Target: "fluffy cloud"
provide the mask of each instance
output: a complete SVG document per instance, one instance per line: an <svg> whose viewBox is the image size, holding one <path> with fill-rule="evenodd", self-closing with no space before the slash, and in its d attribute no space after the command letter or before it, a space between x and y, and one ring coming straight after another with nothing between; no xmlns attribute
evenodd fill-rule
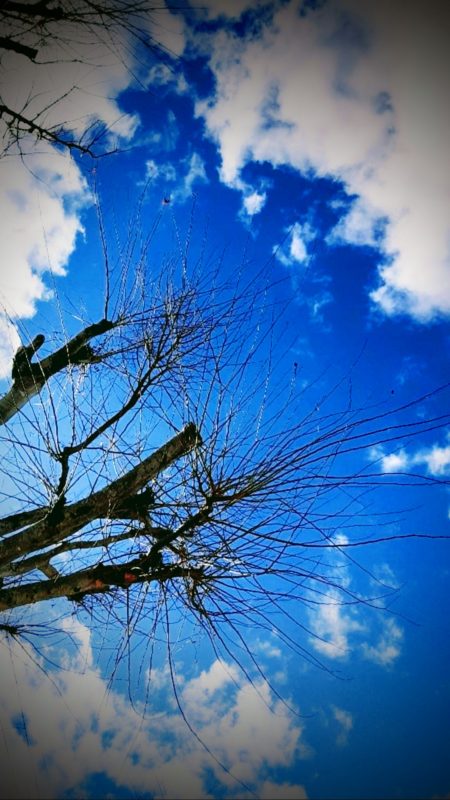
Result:
<svg viewBox="0 0 450 800"><path fill-rule="evenodd" d="M296 222L289 228L285 230L286 236L284 240L280 245L274 246L273 251L277 259L286 267L290 267L296 264L305 264L309 258L307 247L308 243L314 239L314 233L308 223L302 224Z"/></svg>
<svg viewBox="0 0 450 800"><path fill-rule="evenodd" d="M450 134L450 109L447 81L449 62L446 19L449 8L439 3L390 4L383 2L362 5L354 0L334 0L301 16L298 2L280 5L271 24L245 42L228 28L211 36L211 65L217 85L215 97L197 103L197 113L204 117L210 135L217 141L222 159L221 174L223 182L240 190L242 168L251 161L266 161L275 166L287 164L306 174L338 178L357 197L347 217L342 219L330 240L378 245L384 254L379 265L379 284L371 299L387 314L408 313L421 322L450 311L448 138Z"/></svg>
<svg viewBox="0 0 450 800"><path fill-rule="evenodd" d="M352 653L359 653L366 659L374 662L381 666L390 666L400 654L404 630L390 617L377 616L375 628L363 604L355 608L355 601L351 602L336 588L330 588L319 605L309 611L310 630L314 634L310 639L311 646L319 653L333 660L345 660ZM379 595L380 584L393 589L396 585L395 576L388 564L373 565L373 575L371 582L377 587L376 594ZM334 563L336 570L336 580L344 590L349 589L351 582L349 565L339 550L334 552ZM346 734L351 728L350 719L346 719L344 713L333 713L343 727L344 743ZM344 534L338 534L335 538L335 545L346 545L349 540ZM383 602L378 596L377 604L379 616L382 612Z"/></svg>
<svg viewBox="0 0 450 800"><path fill-rule="evenodd" d="M127 697L111 690L95 665L88 628L75 621L66 623L67 631L77 641L78 655L75 659L59 645L58 657L67 670L51 674L52 681L39 668L43 663L39 657L33 663L16 641L0 646L0 664L2 675L1 716L7 764L2 764L2 792L9 797L61 796L63 792L72 791L75 796L82 796L85 785L94 774L102 773L119 787L157 797L190 799L210 796L204 782L211 770L222 785L224 797L251 797L238 781L250 785L258 797L307 797L302 786L285 783L278 785L268 779L268 768L290 766L303 731L283 704L273 698L267 685L260 680L253 686L243 683L234 666L216 661L196 678L180 681L179 696L187 718L210 749L230 771L225 773L194 738L176 711L159 712L144 708L138 703L132 708ZM170 692L170 676L163 670L155 673L152 693L166 686Z"/></svg>
<svg viewBox="0 0 450 800"><path fill-rule="evenodd" d="M350 635L366 630L357 617L356 611L346 603L342 593L336 588L330 586L329 590L325 591L321 603L312 608L309 613L309 617L311 630L314 635L310 639L310 643L317 652L331 659L346 659L351 651ZM336 548L329 557L333 559L335 571L335 582L344 590L349 587L351 580L349 573L347 560L340 550ZM338 532L334 539L334 546L346 545L349 541L347 536Z"/></svg>
<svg viewBox="0 0 450 800"><path fill-rule="evenodd" d="M68 152L57 152L49 145L41 145L36 156L22 158L9 158L0 160L0 236L2 243L2 264L0 268L0 295L1 325L5 335L0 355L0 377L5 377L10 371L12 353L19 344L17 331L9 321L33 317L37 300L48 300L52 295L51 285L45 280L48 275L65 276L67 263L74 249L77 236L82 230L79 211L89 200L89 192L78 168Z"/></svg>
<svg viewBox="0 0 450 800"><path fill-rule="evenodd" d="M266 201L267 196L266 192L251 191L250 193L244 196L243 201L243 208L246 215L251 217L252 216L259 213L263 207Z"/></svg>
<svg viewBox="0 0 450 800"><path fill-rule="evenodd" d="M180 57L185 49L186 41L185 29L182 16L170 13L169 4L164 0L156 6L152 15L142 15L141 19L143 24L146 17L149 32L154 42L163 50L164 50L172 56Z"/></svg>
<svg viewBox="0 0 450 800"><path fill-rule="evenodd" d="M50 26L50 34L40 48L38 59L34 62L12 52L2 53L2 100L5 105L17 110L46 128L70 130L77 138L85 137L85 144L89 144L89 136L93 125L100 125L106 130L105 143L112 147L121 140L131 138L138 123L138 118L134 115L122 113L115 98L132 82L132 75L126 65L130 60L127 41L116 36L113 49L108 31L97 28L95 38L89 29L63 29L56 25L54 29ZM74 40L68 41L72 33Z"/></svg>
<svg viewBox="0 0 450 800"><path fill-rule="evenodd" d="M345 659L350 654L350 634L365 630L364 626L356 619L355 614L344 605L336 592L330 590L325 601L319 606L319 610L312 613L310 617L314 634L310 641L315 650L331 659Z"/></svg>
<svg viewBox="0 0 450 800"><path fill-rule="evenodd" d="M435 444L426 448L422 448L414 453L407 453L404 448L392 453L386 454L382 447L378 446L371 449L371 457L379 463L381 472L391 473L412 470L416 467L425 467L426 472L431 476L438 478L450 475L450 444ZM450 442L450 433L448 433L447 438Z"/></svg>
<svg viewBox="0 0 450 800"><path fill-rule="evenodd" d="M0 233L3 244L1 302L5 312L15 318L28 318L34 314L36 300L47 299L50 294L43 281L44 272L50 272L54 275L64 275L68 259L74 248L76 236L82 229L79 217L80 207L87 198L87 187L77 167L68 153L56 153L49 145L35 157L22 161L11 159L0 160L1 198Z"/></svg>
<svg viewBox="0 0 450 800"><path fill-rule="evenodd" d="M0 379L9 376L11 369L13 356L21 343L20 337L14 324L5 316L0 314Z"/></svg>
<svg viewBox="0 0 450 800"><path fill-rule="evenodd" d="M435 445L428 449L419 451L414 457L414 463L422 463L426 465L428 473L437 477L450 475L450 445L443 446Z"/></svg>
<svg viewBox="0 0 450 800"><path fill-rule="evenodd" d="M363 624L356 618L356 614L340 603L336 593L330 591L326 604L321 606L318 612L311 613L310 618L311 627L315 635L310 641L315 650L330 659L338 659L343 660L349 656L351 652L360 652L364 658L384 667L391 666L401 653L401 647L404 635L403 629L391 618L387 618L383 623L381 633L377 636L368 624ZM356 640L353 634L364 634L366 641ZM345 725L343 716L338 717L335 713L336 719Z"/></svg>
<svg viewBox="0 0 450 800"><path fill-rule="evenodd" d="M403 472L407 470L410 464L410 460L407 454L403 449L393 453L384 454L382 448L375 448L373 451L373 457L379 459L381 472L388 473Z"/></svg>

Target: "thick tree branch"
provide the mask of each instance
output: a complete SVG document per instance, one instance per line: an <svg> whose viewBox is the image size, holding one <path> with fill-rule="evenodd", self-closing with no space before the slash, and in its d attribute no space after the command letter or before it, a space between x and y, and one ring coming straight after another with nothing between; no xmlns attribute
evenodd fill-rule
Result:
<svg viewBox="0 0 450 800"><path fill-rule="evenodd" d="M0 537L5 535L29 526L44 519L48 515L51 510L49 506L45 506L23 512L19 512L0 519Z"/></svg>
<svg viewBox="0 0 450 800"><path fill-rule="evenodd" d="M202 440L194 423L190 423L179 433L134 468L118 479L89 497L60 509L62 518L56 522L49 513L48 517L23 531L8 537L0 546L0 565L20 556L59 542L81 529L94 520L102 518L113 518L116 508L120 517L126 499L136 494L177 459L191 451Z"/></svg>
<svg viewBox="0 0 450 800"><path fill-rule="evenodd" d="M158 526L146 526L145 529L128 528L121 533L102 536L98 539L85 540L81 539L65 541L42 553L8 563L0 568L0 578L11 577L22 575L38 569L48 576L48 572L52 571L52 577L58 574L56 570L50 563L52 559L65 552L85 550L93 550L107 547L112 544L116 544L120 541L129 540L145 536L146 538L151 537L158 539L170 533L169 529ZM169 549L175 550L168 544Z"/></svg>
<svg viewBox="0 0 450 800"><path fill-rule="evenodd" d="M46 12L46 9L49 3L49 0L37 0L37 2L33 3L16 2L16 0L4 0L2 4L2 9L5 14L14 13L20 15L21 17L31 16L37 14L41 15Z"/></svg>
<svg viewBox="0 0 450 800"><path fill-rule="evenodd" d="M105 333L115 327L116 323L104 319L88 326L51 355L35 363L31 362L31 357L42 344L44 340L43 336L36 337L31 345L19 348L14 359L12 373L13 383L10 389L0 400L0 425L4 424L16 414L31 398L40 392L50 377L59 372L70 364L93 363L101 359L101 355L97 357L88 343L91 339Z"/></svg>
<svg viewBox="0 0 450 800"><path fill-rule="evenodd" d="M16 41L10 37L0 36L0 49L9 50L25 56L32 60L34 60L38 54L38 50L34 48L28 46Z"/></svg>
<svg viewBox="0 0 450 800"><path fill-rule="evenodd" d="M109 565L99 564L95 567L77 572L67 576L60 576L54 579L29 583L14 588L0 590L0 612L12 608L32 604L46 600L64 597L74 600L81 600L85 595L108 592L115 588L127 588L136 583L142 583L152 581L165 581L177 578L193 578L200 581L204 575L202 568L183 567L177 564L162 564L146 554L125 564L115 565Z"/></svg>

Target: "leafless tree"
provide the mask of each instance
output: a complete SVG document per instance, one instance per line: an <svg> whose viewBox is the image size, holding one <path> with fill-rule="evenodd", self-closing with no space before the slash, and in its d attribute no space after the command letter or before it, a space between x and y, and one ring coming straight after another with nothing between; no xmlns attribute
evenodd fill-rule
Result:
<svg viewBox="0 0 450 800"><path fill-rule="evenodd" d="M106 0L100 3L92 3L88 0L38 0L32 1L3 0L1 4L0 41L0 116L3 154L21 149L26 141L28 150L39 141L82 154L96 155L111 151L111 143L108 139L108 126L95 117L95 111L80 109L80 95L88 95L89 89L78 83L83 74L81 67L86 67L89 74L120 59L131 78L137 78L141 51L145 51L147 70L151 58L170 60L173 55L163 43L164 25L168 10L164 3L155 5L147 0ZM64 74L65 69L68 81L58 88L54 75ZM95 92L95 80L102 80L101 75L92 81Z"/></svg>
<svg viewBox="0 0 450 800"><path fill-rule="evenodd" d="M70 333L70 321L48 344L41 332L18 349L12 364L11 385L0 400L1 494L8 512L0 521L0 624L6 636L27 632L27 615L32 606L62 609L62 613L89 609L91 614L145 635L149 642L159 621L169 629L173 609L189 615L209 636L213 646L239 661L242 654L254 659L245 631L248 624L268 630L305 657L313 658L302 639L289 633L292 623L302 629L304 622L292 609L328 602L330 591L344 602L361 602L323 552L345 555L359 546L396 536L366 509L366 495L385 483L430 487L439 481L416 474L383 474L367 455L375 445L387 447L448 425L449 414L414 413L431 407L432 395L399 407L355 408L350 402L340 411L310 406L285 362L280 366L279 316L265 276L247 286L237 279L221 285L219 278L190 275L184 257L180 267L167 265L155 276L145 243L136 262L133 246L116 274L107 270L106 296L100 319ZM360 453L360 468L353 467Z"/></svg>

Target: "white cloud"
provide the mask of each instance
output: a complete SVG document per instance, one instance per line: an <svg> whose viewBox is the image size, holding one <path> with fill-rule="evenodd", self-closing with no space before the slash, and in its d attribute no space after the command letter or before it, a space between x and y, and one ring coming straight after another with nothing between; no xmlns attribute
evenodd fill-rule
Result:
<svg viewBox="0 0 450 800"><path fill-rule="evenodd" d="M290 267L296 264L303 264L307 262L309 258L307 244L314 239L314 234L308 223L302 224L296 222L289 228L284 231L287 235L285 239L280 245L274 246L273 251L277 259L286 267Z"/></svg>
<svg viewBox="0 0 450 800"><path fill-rule="evenodd" d="M157 164L152 158L146 162L146 180L154 180L161 178L168 182L172 182L176 180L177 174L173 165L169 163L163 164Z"/></svg>
<svg viewBox="0 0 450 800"><path fill-rule="evenodd" d="M166 1L163 2L158 4L153 14L148 14L144 13L141 18L143 23L147 19L149 32L157 45L168 52L171 56L180 57L185 49L186 41L184 22L181 14L172 14Z"/></svg>
<svg viewBox="0 0 450 800"><path fill-rule="evenodd" d="M345 596L336 588L330 588L321 604L310 610L309 617L311 631L314 635L310 639L310 643L315 650L330 659L338 659L343 660L349 657L351 653L361 652L365 658L384 666L392 663L399 656L403 630L390 618L381 618L383 626L382 632L376 644L369 644L376 636L363 604L355 607L356 601L348 603ZM350 588L351 577L347 561L342 553L335 551L334 563L336 571L336 580L343 589ZM386 563L373 568L380 580L395 579L392 571ZM349 541L346 535L339 533L334 538L334 545L345 545ZM335 718L344 726L349 725L347 734L351 727L343 714L335 714ZM378 606L380 615L383 604L380 600Z"/></svg>
<svg viewBox="0 0 450 800"><path fill-rule="evenodd" d="M337 737L336 742L339 746L345 746L348 741L348 736L353 726L353 718L351 713L343 709L336 706L332 706L332 710L334 718L339 724L341 729L340 730Z"/></svg>
<svg viewBox="0 0 450 800"><path fill-rule="evenodd" d="M399 450L401 451L381 456L380 467L382 472L390 473L404 471L409 467L409 460L408 456L404 450Z"/></svg>
<svg viewBox="0 0 450 800"><path fill-rule="evenodd" d="M48 299L52 291L44 283L45 272L64 276L68 259L73 251L77 234L82 231L79 215L80 206L88 200L89 196L86 185L77 166L68 153L57 153L48 144L40 153L23 161L9 158L0 160L0 234L3 246L0 293L0 301L5 311L14 318L30 318L35 312L36 300Z"/></svg>
<svg viewBox="0 0 450 800"><path fill-rule="evenodd" d="M335 591L329 591L327 603L319 607L318 611L310 612L310 622L312 631L318 638L311 637L310 641L315 650L331 659L344 659L348 657L351 651L357 650L362 653L363 657L382 666L391 666L401 653L401 646L404 634L403 630L391 617L383 621L382 631L374 645L366 641L351 641L351 634L365 633L366 639L371 632L371 628L357 619L354 612L340 602ZM342 715L340 721L344 724Z"/></svg>
<svg viewBox="0 0 450 800"><path fill-rule="evenodd" d="M180 94L182 94L188 91L188 85L183 75L178 73L167 65L163 63L157 63L152 66L143 82L148 87L152 86L165 87Z"/></svg>
<svg viewBox="0 0 450 800"><path fill-rule="evenodd" d="M443 446L435 445L427 450L421 450L414 456L413 463L423 463L426 465L428 473L436 477L450 475L450 445Z"/></svg>
<svg viewBox="0 0 450 800"><path fill-rule="evenodd" d="M65 625L80 646L76 660L63 650L60 639L57 657L66 667L66 671L52 672L53 684L15 642L11 642L11 655L5 642L0 647L0 665L2 676L0 703L4 752L8 752L8 767L2 767L2 791L8 798L58 796L69 790L81 795L83 782L93 773L104 772L112 781L133 791L153 796L186 800L210 796L203 781L209 768L224 786L224 797L251 797L240 784L217 765L193 737L178 713L169 709L164 713L147 708L147 715L139 701L132 707L127 697L110 688L95 665L89 630L73 619ZM197 678L179 681L179 696L187 717L207 745L237 778L251 786L258 797L307 797L302 786L285 783L279 785L269 781L268 769L289 766L295 756L303 730L283 704L274 698L266 684L259 680L254 687L242 683L234 666L216 661ZM149 695L166 684L170 692L170 677L166 669L157 673ZM14 718L23 711L30 747L14 726Z"/></svg>
<svg viewBox="0 0 450 800"><path fill-rule="evenodd" d="M277 784L271 781L265 781L262 785L258 795L261 800L302 800L307 797L304 788L305 787L292 785L287 783Z"/></svg>
<svg viewBox="0 0 450 800"><path fill-rule="evenodd" d="M253 216L259 213L262 209L266 201L267 197L266 191L261 193L254 191L253 192L244 196L243 201L243 207L246 215Z"/></svg>
<svg viewBox="0 0 450 800"><path fill-rule="evenodd" d="M160 173L160 169L158 164L156 163L154 159L148 159L145 164L146 171L145 180L154 180L158 177Z"/></svg>
<svg viewBox="0 0 450 800"><path fill-rule="evenodd" d="M348 243L358 245L368 245L374 247L380 245L380 238L377 234L380 224L380 216L376 209L372 207L366 202L362 198L358 198L351 207L349 212L342 217L327 238L327 242L331 245L335 244Z"/></svg>
<svg viewBox="0 0 450 800"><path fill-rule="evenodd" d="M274 644L269 640L265 640L257 643L255 650L270 658L275 658L279 659L282 657L282 653L279 647Z"/></svg>
<svg viewBox="0 0 450 800"><path fill-rule="evenodd" d="M90 30L78 28L62 30L56 23L56 36L49 35L39 49L38 64L12 52L5 52L2 56L2 69L5 79L2 83L2 98L5 105L18 110L47 128L59 128L63 126L79 137L85 136L88 144L90 126L97 121L107 127L107 140L112 147L122 139L131 139L138 123L137 115L122 113L115 99L133 80L132 74L126 65L130 60L127 41L116 36L114 48L106 31L103 40L101 28L96 28L95 38ZM69 39L71 32L74 39Z"/></svg>
<svg viewBox="0 0 450 800"><path fill-rule="evenodd" d="M365 658L382 666L390 666L401 655L401 646L404 635L403 629L392 619L388 617L384 624L384 629L377 643L373 646L366 643L362 643L362 651Z"/></svg>
<svg viewBox="0 0 450 800"><path fill-rule="evenodd" d="M350 654L350 634L365 630L363 625L355 618L355 614L339 600L338 594L331 589L324 603L318 609L310 614L311 627L315 636L310 638L310 642L314 649L332 659L344 659Z"/></svg>
<svg viewBox="0 0 450 800"><path fill-rule="evenodd" d="M298 1L281 6L261 35L245 41L224 29L210 37L211 65L217 84L215 98L197 102L197 113L204 117L209 133L218 143L222 160L220 177L227 184L241 190L241 170L250 161L287 164L304 173L338 178L357 199L347 217L340 222L333 236L358 243L378 244L382 220L384 258L379 267L380 284L371 297L386 314L407 313L424 322L439 313L450 314L449 215L450 172L447 147L450 134L450 109L448 88L449 50L447 38L449 7L437 2L389 5L385 2L362 4L354 0L335 0L300 17Z"/></svg>
<svg viewBox="0 0 450 800"><path fill-rule="evenodd" d="M6 316L0 314L0 379L5 378L10 376L13 356L21 343L19 335L16 328Z"/></svg>
<svg viewBox="0 0 450 800"><path fill-rule="evenodd" d="M381 471L388 473L411 470L418 466L425 466L427 473L432 476L437 478L450 475L450 444L439 445L435 444L426 448L422 448L414 453L407 453L404 448L392 453L386 454L380 445L371 449L371 457L379 462ZM450 439L450 434L447 434L447 439Z"/></svg>
<svg viewBox="0 0 450 800"><path fill-rule="evenodd" d="M258 682L257 691L248 684L238 689L235 703L222 719L214 720L203 732L208 742L219 748L225 746L231 770L241 780L247 783L253 782L255 776L266 763L288 766L297 747L301 730L289 723L289 713L280 701L273 703L267 683ZM271 713L270 706L274 709Z"/></svg>
<svg viewBox="0 0 450 800"><path fill-rule="evenodd" d="M196 718L208 719L210 715L209 707L213 698L216 703L225 701L224 692L232 684L237 685L239 676L236 668L231 665L227 665L217 659L212 665L209 670L202 671L199 677L191 679L183 691L183 699L192 710ZM222 693L222 698L218 697Z"/></svg>
<svg viewBox="0 0 450 800"><path fill-rule="evenodd" d="M183 179L183 185L175 190L175 198L181 201L188 199L192 194L194 185L200 183L207 183L208 179L206 174L204 162L198 153L194 152L185 162L188 166L188 170Z"/></svg>
<svg viewBox="0 0 450 800"><path fill-rule="evenodd" d="M194 191L195 185L208 182L204 162L197 152L193 152L191 156L187 157L181 161L178 172L171 163L163 163L157 164L152 158L146 162L146 180L162 180L167 184L175 184L173 188L166 186L166 192L172 202L176 202L183 203L191 197Z"/></svg>
<svg viewBox="0 0 450 800"><path fill-rule="evenodd" d="M91 200L86 184L78 168L68 152L56 152L50 145L41 144L39 154L21 159L7 158L0 160L0 236L2 243L2 262L0 268L0 312L2 329L10 331L0 352L0 378L10 374L11 364L11 349L16 349L18 342L7 319L7 315L15 320L33 317L37 300L49 300L53 295L50 276L64 276L70 256L74 250L77 236L83 230L80 218L80 209Z"/></svg>
<svg viewBox="0 0 450 800"><path fill-rule="evenodd" d="M372 570L374 584L376 585L380 583L384 584L384 586L394 590L399 588L400 584L395 573L389 564L385 562L374 566Z"/></svg>

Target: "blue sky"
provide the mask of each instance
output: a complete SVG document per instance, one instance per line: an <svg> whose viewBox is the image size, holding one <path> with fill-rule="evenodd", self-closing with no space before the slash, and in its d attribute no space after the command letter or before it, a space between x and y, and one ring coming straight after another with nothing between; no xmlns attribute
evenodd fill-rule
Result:
<svg viewBox="0 0 450 800"><path fill-rule="evenodd" d="M154 230L149 255L156 271L184 254L189 238L189 267L233 282L238 271L250 282L269 276L269 303L286 307L273 354L275 377L287 377L303 409L324 404L323 414L346 406L379 411L419 398L448 381L450 292L449 227L449 13L447 3L287 2L249 3L244 0L207 0L197 7L175 2L148 25L172 56L124 66L125 40L115 53L102 43L80 42L90 67L70 62L41 70L12 52L3 62L6 94L59 100L48 111L49 124L71 120L71 128L80 136L94 117L109 127L109 145L119 145L118 153L96 161L59 152L42 142L25 157L0 159L2 267L0 293L0 387L7 389L11 357L22 335L57 328L59 307L74 304L66 322L76 330L79 316L97 318L102 308L103 274L95 198L97 194L114 258L137 224L132 221L140 202L142 231ZM286 630L307 653L293 651L269 629L245 632L263 674L242 654L253 685L222 647L219 658L200 630L174 608L172 662L186 719L209 749L205 751L176 709L163 635L151 650L143 637L112 675L118 631L98 628L87 614L72 615L68 605L51 609L51 621L68 635L50 635L30 659L28 644L3 644L0 649L2 797L171 798L444 798L450 796L448 719L450 710L448 592L450 545L441 539L394 541L367 548L345 548L365 530L333 516L345 501L338 491L318 505L342 550L322 553L317 567L337 575L348 591L378 599L372 603L342 605L332 587L327 587L322 605L291 603ZM386 488L357 502L371 536L450 535L450 429L444 424L413 438L405 428L394 448L379 443L347 458L352 472L374 460L377 473L386 473ZM408 418L414 422L435 415L448 419L448 391L414 405ZM395 474L409 472L439 482L426 489L417 483L395 488ZM79 87L63 99L61 86Z"/></svg>

